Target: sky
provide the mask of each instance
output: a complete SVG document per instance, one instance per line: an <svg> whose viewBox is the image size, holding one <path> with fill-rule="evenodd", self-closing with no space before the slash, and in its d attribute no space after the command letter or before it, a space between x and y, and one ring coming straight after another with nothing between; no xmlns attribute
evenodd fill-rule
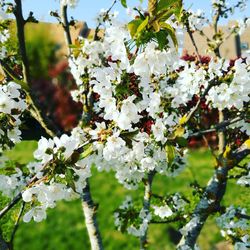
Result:
<svg viewBox="0 0 250 250"><path fill-rule="evenodd" d="M106 9L110 7L113 1L114 0L79 0L77 8L73 9L69 9L69 16L74 16L75 19L81 21L86 21L89 27L95 27L95 18L99 12L102 8ZM54 18L49 15L50 10L58 10L59 6L59 0L23 0L23 11L26 16L30 11L34 11L34 16L39 20L43 21L56 22ZM209 17L211 16L210 12L211 8L211 0L184 0L185 7L193 9L193 10L202 9L207 15ZM122 20L128 20L126 14L125 10L118 1L114 9L115 10L119 11L119 15ZM243 12L245 13L237 12L234 14L233 19L238 19L243 18L250 15L250 3L248 2L247 10ZM127 0L128 6L133 7L139 5L139 0ZM234 0L227 0L230 4L237 2ZM147 0L143 1L147 3Z"/></svg>

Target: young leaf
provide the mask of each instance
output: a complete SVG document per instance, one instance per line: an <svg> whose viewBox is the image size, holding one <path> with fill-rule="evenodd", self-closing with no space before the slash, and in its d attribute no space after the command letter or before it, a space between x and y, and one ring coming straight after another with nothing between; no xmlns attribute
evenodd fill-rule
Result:
<svg viewBox="0 0 250 250"><path fill-rule="evenodd" d="M160 26L165 29L171 38L177 50L178 46L178 42L176 36L175 29L170 25L166 23L161 23Z"/></svg>
<svg viewBox="0 0 250 250"><path fill-rule="evenodd" d="M158 1L156 0L148 0L148 11L150 15L153 15L156 9L157 9Z"/></svg>
<svg viewBox="0 0 250 250"><path fill-rule="evenodd" d="M137 30L136 35L137 35L146 28L146 27L148 23L148 19L149 21L148 15L147 17L139 26Z"/></svg>
<svg viewBox="0 0 250 250"><path fill-rule="evenodd" d="M142 20L140 19L135 19L128 23L128 29L132 38L134 38L137 32L138 28L142 22Z"/></svg>
<svg viewBox="0 0 250 250"><path fill-rule="evenodd" d="M166 146L165 148L167 161L169 166L171 166L174 160L175 156L175 150L174 146L170 145L166 145Z"/></svg>
<svg viewBox="0 0 250 250"><path fill-rule="evenodd" d="M184 135L185 131L185 129L181 126L179 127L175 130L174 136L175 134L175 137L182 137Z"/></svg>
<svg viewBox="0 0 250 250"><path fill-rule="evenodd" d="M121 0L121 3L124 8L127 8L127 0Z"/></svg>

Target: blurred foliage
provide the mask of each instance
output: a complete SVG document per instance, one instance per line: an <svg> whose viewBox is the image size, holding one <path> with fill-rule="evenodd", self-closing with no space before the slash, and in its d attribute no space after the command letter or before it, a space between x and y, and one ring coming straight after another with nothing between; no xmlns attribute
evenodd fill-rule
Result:
<svg viewBox="0 0 250 250"><path fill-rule="evenodd" d="M57 44L53 40L46 25L36 24L27 24L26 31L26 45L30 68L31 74L32 79L49 79L48 71L49 67L57 62L56 52L58 48Z"/></svg>

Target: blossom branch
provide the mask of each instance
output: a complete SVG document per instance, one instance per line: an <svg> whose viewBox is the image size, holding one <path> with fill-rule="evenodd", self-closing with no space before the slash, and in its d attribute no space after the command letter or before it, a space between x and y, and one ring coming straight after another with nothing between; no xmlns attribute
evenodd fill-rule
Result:
<svg viewBox="0 0 250 250"><path fill-rule="evenodd" d="M0 212L0 219L11 209L22 199L22 192L24 191L22 191L16 195L7 206L3 208ZM36 182L38 179L36 175L26 184L26 188L27 187L34 182Z"/></svg>
<svg viewBox="0 0 250 250"><path fill-rule="evenodd" d="M208 217L213 213L220 209L220 204L226 191L228 171L236 165L248 155L250 154L250 150L243 145L230 156L230 160L223 157L221 159L221 166L218 166L215 171L213 176L210 180L205 190L191 217L191 220L186 224L186 228L188 228L187 232L183 234L183 236L178 246L179 250L185 249L185 247L190 247L188 248L193 249L197 239ZM233 159L233 164L231 163Z"/></svg>
<svg viewBox="0 0 250 250"><path fill-rule="evenodd" d="M185 27L186 25L187 31L187 32L194 47L196 52L196 54L200 63L201 63L201 57L199 52L198 47L194 38L193 33L190 28L189 23L187 20Z"/></svg>
<svg viewBox="0 0 250 250"><path fill-rule="evenodd" d="M85 222L87 229L91 245L92 250L99 250L103 249L102 240L96 216L97 210L97 206L95 206L91 195L89 183L88 179L86 179L86 185L81 194L80 194L82 201L82 207L85 218ZM71 51L70 47L72 44L72 40L70 32L68 19L67 16L67 5L63 5L61 2L61 22L63 26L67 45L68 45L69 50L68 51L70 56Z"/></svg>
<svg viewBox="0 0 250 250"><path fill-rule="evenodd" d="M102 23L100 20L95 30L95 32L93 40L95 41L99 39L98 34L99 30L100 32L100 28L102 24ZM103 19L104 21L107 17L108 19L108 16L114 6L117 2L117 0L114 0L112 4L108 10L106 12Z"/></svg>

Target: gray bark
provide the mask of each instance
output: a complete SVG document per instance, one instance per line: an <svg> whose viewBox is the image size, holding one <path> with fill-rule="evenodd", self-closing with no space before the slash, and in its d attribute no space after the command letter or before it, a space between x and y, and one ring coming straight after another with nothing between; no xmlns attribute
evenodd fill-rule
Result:
<svg viewBox="0 0 250 250"><path fill-rule="evenodd" d="M84 214L85 218L85 222L90 241L91 247L92 250L102 250L103 248L102 240L99 229L96 216L97 208L92 199L90 191L90 187L87 179L87 184L82 193L82 207Z"/></svg>

